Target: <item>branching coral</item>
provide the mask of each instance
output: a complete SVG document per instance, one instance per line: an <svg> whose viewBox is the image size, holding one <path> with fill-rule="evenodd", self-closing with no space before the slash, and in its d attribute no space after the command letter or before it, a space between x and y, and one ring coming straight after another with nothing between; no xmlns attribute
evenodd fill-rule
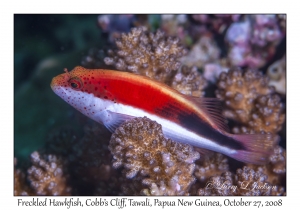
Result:
<svg viewBox="0 0 300 210"><path fill-rule="evenodd" d="M106 166L110 164L111 155L107 147L110 136L110 134L107 130L100 126L95 125L93 126L86 126L84 129L84 135L81 139L72 129L68 127L64 127L58 130L53 132L48 138L46 143L45 152L48 154L54 154L62 157L68 160L69 165L77 165L74 168L75 174L86 180L93 182L95 178L97 181L105 179L109 176L109 169L105 170Z"/></svg>
<svg viewBox="0 0 300 210"><path fill-rule="evenodd" d="M285 116L283 113L283 106L278 95L264 95L257 97L257 98L255 102L255 107L252 112L251 118L248 123L251 130L253 130L257 132L265 132L276 133L281 130L281 128L285 118Z"/></svg>
<svg viewBox="0 0 300 210"><path fill-rule="evenodd" d="M246 166L242 168L244 169L238 169L236 174L235 177L235 181L239 190L238 195L246 196L263 195L268 195L266 196L275 195L283 195L284 193L284 188L279 186L273 185L267 182L267 175L262 172L264 171L258 170L254 170Z"/></svg>
<svg viewBox="0 0 300 210"><path fill-rule="evenodd" d="M106 57L104 60L107 65L113 65L116 69L121 70L127 71L139 74L145 75L154 79L164 82L168 80L170 76L172 76L171 72L177 70L181 65L178 58L186 54L187 51L179 44L179 39L170 37L166 38L163 32L159 31L155 33L146 33L146 28L142 27L138 28L133 28L130 33L126 34L122 34L121 39L116 41L118 49L117 51L109 51L110 57Z"/></svg>
<svg viewBox="0 0 300 210"><path fill-rule="evenodd" d="M261 166L254 165L248 164L248 168L249 167L256 170L258 169L267 175L267 182L268 182L274 185L279 185L277 184L283 183L283 179L285 178L286 174L286 150L279 146L276 146L273 150L273 152L271 156L269 158L269 164L268 164Z"/></svg>
<svg viewBox="0 0 300 210"><path fill-rule="evenodd" d="M119 195L132 195L136 196L145 195L149 195L149 188L145 188L147 187L143 184L143 181L144 177L140 176L135 176L135 177L131 179L127 179L126 176L125 171L122 172L123 182L121 182L121 191Z"/></svg>
<svg viewBox="0 0 300 210"><path fill-rule="evenodd" d="M212 37L208 36L202 36L193 46L193 47L189 53L185 56L180 59L183 64L189 66L195 66L199 68L203 68L205 64L214 62L218 59L220 55L220 51L216 43Z"/></svg>
<svg viewBox="0 0 300 210"><path fill-rule="evenodd" d="M65 170L65 166L66 164L64 160L60 159L53 155L46 155L42 156L37 152L31 153L31 161L33 165L28 169L28 180L29 178L31 188L33 189L36 195L71 195L71 189L68 185L67 181L68 177Z"/></svg>
<svg viewBox="0 0 300 210"><path fill-rule="evenodd" d="M155 33L148 33L146 28L141 27L137 28L133 28L129 34L122 34L122 38L116 41L116 44L119 50L115 51L109 51L110 57L106 57L104 60L107 65L112 65L119 70L127 71L147 76L171 86L181 92L181 93L196 96L204 96L203 90L206 86L207 82L198 71L196 67L190 67L182 66L179 60L182 56L186 54L188 51L181 46L178 39L165 36L163 32L159 31Z"/></svg>
<svg viewBox="0 0 300 210"><path fill-rule="evenodd" d="M274 88L269 86L268 87L269 79L260 72L252 70L248 70L244 72L241 70L231 70L227 73L222 73L217 84L219 89L216 92L217 97L224 101L226 105L224 113L225 116L242 124L233 128L233 133L271 133L275 135L273 139L275 142L279 138L276 134L281 130L285 117L283 110L283 105L279 96L274 93ZM247 165L251 168L244 169L244 172L238 171L238 176L242 177L242 174L253 174L250 176L260 176L264 174L261 182L276 185L283 183L282 180L285 176L285 150L279 146L276 146L272 154L269 158L269 163L263 166ZM282 195L284 190L283 188L276 187L276 189L261 191L240 191L238 195ZM256 184L259 180L253 180L251 184ZM241 181L239 187L242 187Z"/></svg>
<svg viewBox="0 0 300 210"><path fill-rule="evenodd" d="M161 126L145 117L143 118L136 118L125 123L116 130L111 139L109 147L114 157L113 164L114 168L124 167L127 178L132 178L136 176L141 176L143 184L148 187L149 190L146 189L142 191L150 195L182 195L187 194L189 187L196 179L192 176L195 166L194 161L199 158L199 153L194 151L190 145L181 144L165 138L162 133Z"/></svg>
<svg viewBox="0 0 300 210"><path fill-rule="evenodd" d="M185 29L187 25L187 15L182 14L176 15L166 14L161 16L161 30L165 32L168 36L175 36L179 38L184 45L188 45L191 41L190 39L191 39L188 35L186 30Z"/></svg>
<svg viewBox="0 0 300 210"><path fill-rule="evenodd" d="M14 195L16 196L23 195L27 196L32 194L32 190L30 188L27 184L26 182L26 178L25 173L21 170L16 168L17 160L15 157L14 162Z"/></svg>
<svg viewBox="0 0 300 210"><path fill-rule="evenodd" d="M196 168L194 174L197 178L200 181L204 183L207 182L208 179L213 176L220 175L224 172L228 171L229 170L228 159L223 155L219 153L214 153L211 155L204 155L201 159L196 162Z"/></svg>
<svg viewBox="0 0 300 210"><path fill-rule="evenodd" d="M117 178L119 176L117 171L111 167L111 154L108 149L108 142L111 134L101 126L85 126L85 134L82 138L78 138L74 131L68 127L64 127L52 133L47 140L45 149L41 152L35 152L31 154L31 165L26 174L19 169L15 169L15 195L25 195L29 194L34 195L82 195L86 194L91 195L115 195L119 193L120 184L125 180Z"/></svg>
<svg viewBox="0 0 300 210"><path fill-rule="evenodd" d="M216 96L223 101L230 110L226 110L224 113L225 116L244 123L249 120L249 112L254 106L253 102L259 95L263 95L268 94L273 92L272 88L268 88L268 82L267 78L262 76L261 72L249 70L245 72L241 70L230 70L228 73L222 72L217 83L218 89L216 92Z"/></svg>
<svg viewBox="0 0 300 210"><path fill-rule="evenodd" d="M175 75L171 82L171 87L186 95L191 95L195 97L199 97L204 96L204 92L203 89L207 86L207 82L206 81L199 72L198 72L196 67L192 67L182 66Z"/></svg>
<svg viewBox="0 0 300 210"><path fill-rule="evenodd" d="M283 106L278 95L273 94L274 88L268 86L268 77L263 76L261 72L253 70L248 70L244 72L241 70L230 70L228 73L222 72L217 83L218 87L216 94L218 98L225 102L226 106L225 111L222 113L227 117L243 124L245 126L241 128L235 128L234 132L238 133L243 132L249 132L253 133L266 132L275 133L280 130L285 118L283 111Z"/></svg>
<svg viewBox="0 0 300 210"><path fill-rule="evenodd" d="M47 153L51 154L55 154L67 160L68 160L68 169L72 172L70 180L76 180L73 186L73 191L80 191L88 194L105 195L112 195L120 187L114 184L119 182L113 178L116 172L111 166L111 154L108 148L108 144L111 134L104 127L97 125L87 126L84 129L84 136L80 139L73 130L67 127L54 132L48 139L46 148Z"/></svg>
<svg viewBox="0 0 300 210"><path fill-rule="evenodd" d="M270 157L269 159L272 166L272 172L278 174L285 174L286 172L286 151L282 147L278 146L274 148L273 153Z"/></svg>

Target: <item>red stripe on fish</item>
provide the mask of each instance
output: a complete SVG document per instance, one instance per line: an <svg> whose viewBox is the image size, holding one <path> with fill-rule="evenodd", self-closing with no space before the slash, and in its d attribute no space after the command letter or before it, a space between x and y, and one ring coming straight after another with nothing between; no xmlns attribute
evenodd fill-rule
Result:
<svg viewBox="0 0 300 210"><path fill-rule="evenodd" d="M76 76L72 80L83 84L82 92L92 93L97 97L115 102L129 105L134 107L138 107L150 113L161 115L165 118L174 122L179 122L178 117L179 113L186 112L192 112L194 111L183 102L178 102L174 100L179 93L165 85L162 89L162 84L153 81L149 83L149 78L144 77L137 75L124 72L105 70L104 71L98 70L88 70L81 67L76 67ZM171 104L175 108L170 111L159 108L161 107L170 107ZM61 84L62 86L66 86L66 84ZM73 74L70 71L69 74Z"/></svg>

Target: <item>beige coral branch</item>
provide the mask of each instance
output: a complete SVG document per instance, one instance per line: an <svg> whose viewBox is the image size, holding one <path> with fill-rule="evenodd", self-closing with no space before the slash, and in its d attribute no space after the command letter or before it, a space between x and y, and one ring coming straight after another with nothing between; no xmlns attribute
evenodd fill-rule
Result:
<svg viewBox="0 0 300 210"><path fill-rule="evenodd" d="M136 118L125 123L116 130L111 139L109 147L113 155L113 165L115 168L124 167L126 178L131 179L135 177L142 177L141 181L146 189L142 189L143 192L150 195L181 195L188 194L189 187L195 180L193 173L195 166L194 162L199 158L199 153L194 151L192 146L178 143L164 137L162 132L161 125L145 117L143 118Z"/></svg>

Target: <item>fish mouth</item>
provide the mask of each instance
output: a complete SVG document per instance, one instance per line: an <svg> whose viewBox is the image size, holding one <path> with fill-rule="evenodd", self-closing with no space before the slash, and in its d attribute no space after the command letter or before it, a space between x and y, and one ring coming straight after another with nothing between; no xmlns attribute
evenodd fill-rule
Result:
<svg viewBox="0 0 300 210"><path fill-rule="evenodd" d="M51 82L50 85L51 88L53 92L57 94L58 96L59 94L60 89L61 91L61 85L59 83L59 79L56 77L54 77Z"/></svg>
<svg viewBox="0 0 300 210"><path fill-rule="evenodd" d="M56 87L55 82L55 78L52 78L52 80L50 84L51 89L54 90L55 85Z"/></svg>

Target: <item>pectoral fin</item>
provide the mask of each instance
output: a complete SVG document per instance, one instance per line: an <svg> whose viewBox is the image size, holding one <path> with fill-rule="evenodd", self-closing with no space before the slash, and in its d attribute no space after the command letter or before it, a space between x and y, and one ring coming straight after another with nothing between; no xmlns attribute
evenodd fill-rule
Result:
<svg viewBox="0 0 300 210"><path fill-rule="evenodd" d="M118 113L105 110L107 111L104 111L100 114L104 115L103 119L104 119L103 123L109 131L113 133L116 129L117 128L126 121L131 119L135 117L134 116Z"/></svg>

